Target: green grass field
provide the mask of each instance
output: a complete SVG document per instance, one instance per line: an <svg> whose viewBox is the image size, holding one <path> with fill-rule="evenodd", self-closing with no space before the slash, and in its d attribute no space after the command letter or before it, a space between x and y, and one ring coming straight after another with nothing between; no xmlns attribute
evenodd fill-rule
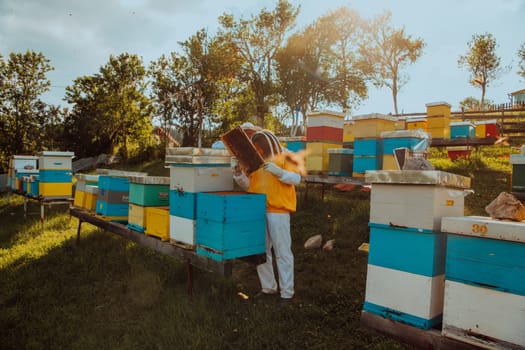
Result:
<svg viewBox="0 0 525 350"><path fill-rule="evenodd" d="M408 349L412 347L360 326L359 321L365 291L367 254L357 250L361 243L368 241L369 193L356 189L350 192L328 191L322 200L317 188L309 189L308 203L303 200L304 186L298 188L299 210L291 217L296 276L296 299L292 305L280 305L278 298L252 298L260 290L255 267L243 262L235 262L233 276L227 279L194 269L194 296L187 295L185 265L174 259L149 250L87 224L83 224L80 245L76 244L77 219L69 217L65 208L54 207L46 211L45 230L41 229L36 203L30 203L28 218L23 218L23 202L20 196L12 196L9 205L4 194L0 200L0 349L391 349ZM471 177L475 193L466 197L466 215L486 215L484 207L502 191L510 191L510 166L508 162L508 148L488 147L473 155L471 159L451 162L442 151L432 150L431 160L438 169ZM322 234L324 239L336 239L336 246L333 251L303 249L304 240L315 234ZM162 161L133 166L126 170L146 171L151 175L166 175ZM248 299L240 298L239 293L247 295Z"/></svg>

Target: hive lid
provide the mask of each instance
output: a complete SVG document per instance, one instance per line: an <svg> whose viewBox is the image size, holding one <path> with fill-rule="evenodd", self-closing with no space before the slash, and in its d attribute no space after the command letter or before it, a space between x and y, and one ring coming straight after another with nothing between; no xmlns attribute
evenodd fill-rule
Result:
<svg viewBox="0 0 525 350"><path fill-rule="evenodd" d="M476 126L471 122L469 121L463 121L459 122L450 122L450 126L452 127L453 126L474 126L472 127Z"/></svg>
<svg viewBox="0 0 525 350"><path fill-rule="evenodd" d="M38 156L26 155L13 155L10 157L14 160L37 160L38 158Z"/></svg>
<svg viewBox="0 0 525 350"><path fill-rule="evenodd" d="M324 110L315 110L307 113L307 117L312 117L325 116L332 117L343 118L345 117L345 113L332 111Z"/></svg>
<svg viewBox="0 0 525 350"><path fill-rule="evenodd" d="M86 185L85 190L84 188L84 192L92 194L98 194L98 187L93 185Z"/></svg>
<svg viewBox="0 0 525 350"><path fill-rule="evenodd" d="M94 175L78 173L74 175L78 181L85 181L94 182L98 182L99 176L100 175Z"/></svg>
<svg viewBox="0 0 525 350"><path fill-rule="evenodd" d="M428 133L420 129L415 129L413 130L403 130L387 131L381 132L380 137L383 138L405 138L409 137L414 138L427 138L429 137Z"/></svg>
<svg viewBox="0 0 525 350"><path fill-rule="evenodd" d="M375 113L371 113L373 114L370 114L355 116L352 117L352 121L367 120L371 120L378 119L390 121L394 122L398 120L397 118L387 115Z"/></svg>
<svg viewBox="0 0 525 350"><path fill-rule="evenodd" d="M392 184L415 185L436 185L464 189L470 188L471 184L471 179L467 177L441 171L431 170L397 170L391 171L381 170L379 171L366 171L365 176L365 182L373 184Z"/></svg>
<svg viewBox="0 0 525 350"><path fill-rule="evenodd" d="M469 236L477 236L487 238L525 243L525 221L518 222L494 219L490 217L476 216L465 216L461 217L442 217L441 231L444 232Z"/></svg>
<svg viewBox="0 0 525 350"><path fill-rule="evenodd" d="M525 155L519 154L511 154L510 157L510 164L525 164Z"/></svg>
<svg viewBox="0 0 525 350"><path fill-rule="evenodd" d="M39 174L39 170L37 169L29 169L22 168L18 169L14 169L15 173L18 174Z"/></svg>
<svg viewBox="0 0 525 350"><path fill-rule="evenodd" d="M106 176L121 177L143 176L147 176L147 173L143 172L134 172L118 170L109 169L105 169L99 168L101 169L96 169L97 174Z"/></svg>
<svg viewBox="0 0 525 350"><path fill-rule="evenodd" d="M42 151L37 154L40 156L59 156L70 157L74 157L74 152L66 151Z"/></svg>
<svg viewBox="0 0 525 350"><path fill-rule="evenodd" d="M133 176L129 178L130 183L147 184L170 185L170 178L168 177L154 176Z"/></svg>
<svg viewBox="0 0 525 350"><path fill-rule="evenodd" d="M203 156L181 155L166 155L165 164L198 164L204 165L207 164L213 165L214 164L230 164L231 160L231 156Z"/></svg>
<svg viewBox="0 0 525 350"><path fill-rule="evenodd" d="M203 148L191 147L174 147L166 149L166 155L174 155L178 156L182 155L189 156L229 156L229 152L225 149Z"/></svg>

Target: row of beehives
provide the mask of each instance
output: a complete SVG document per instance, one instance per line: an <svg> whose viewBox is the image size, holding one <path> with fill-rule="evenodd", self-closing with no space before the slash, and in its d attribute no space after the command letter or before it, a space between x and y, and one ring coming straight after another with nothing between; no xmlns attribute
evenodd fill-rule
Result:
<svg viewBox="0 0 525 350"><path fill-rule="evenodd" d="M170 177L157 177L138 174L108 172L96 176L79 174L75 196L75 206L83 208L103 217L108 220L125 223L131 229L189 249L194 249L200 254L220 261L244 256L265 253L265 223L266 203L264 195L234 191L233 177L230 167L230 157L225 150L213 150L186 148L170 150L165 163L170 169Z"/></svg>
<svg viewBox="0 0 525 350"><path fill-rule="evenodd" d="M37 156L23 155L14 155L9 158L8 179L8 189L9 191L33 197L46 198L72 198L72 159L74 156L74 152L50 151L41 151Z"/></svg>
<svg viewBox="0 0 525 350"><path fill-rule="evenodd" d="M364 310L377 315L423 329L440 328L443 335L488 348L517 348L525 346L525 222L515 222L498 220L488 217L464 216L464 193L470 186L470 179L464 177L438 171L401 171L395 172L373 171L366 174L366 181L372 185L370 209L370 241Z"/></svg>

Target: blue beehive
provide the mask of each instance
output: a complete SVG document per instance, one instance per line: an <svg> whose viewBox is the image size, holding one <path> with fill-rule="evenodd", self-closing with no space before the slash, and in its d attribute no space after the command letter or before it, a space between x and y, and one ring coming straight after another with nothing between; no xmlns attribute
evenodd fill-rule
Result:
<svg viewBox="0 0 525 350"><path fill-rule="evenodd" d="M262 194L250 194L242 192L211 192L209 193L197 193L196 228L196 234L197 252L212 259L220 261L257 254L265 253L266 200L266 196Z"/></svg>
<svg viewBox="0 0 525 350"><path fill-rule="evenodd" d="M56 169L41 169L39 172L39 177L40 181L48 183L60 183L71 182L72 180L72 171L70 170Z"/></svg>
<svg viewBox="0 0 525 350"><path fill-rule="evenodd" d="M379 138L372 138L368 139L354 139L354 156L378 156L382 154L382 140Z"/></svg>
<svg viewBox="0 0 525 350"><path fill-rule="evenodd" d="M353 161L353 173L364 173L368 170L377 170L381 169L382 165L382 161L381 157L373 156L355 156L354 154Z"/></svg>
<svg viewBox="0 0 525 350"><path fill-rule="evenodd" d="M454 122L450 123L451 137L452 139L457 138L475 138L476 136L475 129L475 125L468 121L464 121L466 122Z"/></svg>
<svg viewBox="0 0 525 350"><path fill-rule="evenodd" d="M196 219L196 193L192 192L187 192L175 190L170 190L169 199L170 215L190 219Z"/></svg>

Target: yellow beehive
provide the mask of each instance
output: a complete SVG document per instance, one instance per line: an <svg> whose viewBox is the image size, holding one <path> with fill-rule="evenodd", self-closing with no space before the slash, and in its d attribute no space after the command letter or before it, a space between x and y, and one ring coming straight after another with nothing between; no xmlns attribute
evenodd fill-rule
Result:
<svg viewBox="0 0 525 350"><path fill-rule="evenodd" d="M39 195L43 197L68 197L68 198L72 196L72 183L45 183L39 182Z"/></svg>
<svg viewBox="0 0 525 350"><path fill-rule="evenodd" d="M451 113L451 105L445 102L437 102L433 103L430 103L426 104L427 111L427 115L428 117L435 116L439 116L450 117Z"/></svg>
<svg viewBox="0 0 525 350"><path fill-rule="evenodd" d="M405 130L406 128L406 119L397 119L399 120L395 121L394 128L395 126L395 130Z"/></svg>
<svg viewBox="0 0 525 350"><path fill-rule="evenodd" d="M385 131L391 131L396 130L396 123L397 119L391 117L379 115L366 115L368 116L354 117L354 138L379 138L381 133Z"/></svg>
<svg viewBox="0 0 525 350"><path fill-rule="evenodd" d="M348 121L344 123L343 128L343 142L353 142L355 138L354 133L354 122Z"/></svg>
<svg viewBox="0 0 525 350"><path fill-rule="evenodd" d="M165 207L146 207L145 211L146 221L147 227L146 225L145 233L152 236L159 237L163 241L170 241L169 226L169 207L167 206Z"/></svg>
<svg viewBox="0 0 525 350"><path fill-rule="evenodd" d="M129 205L128 218L128 224L130 224L139 228L145 229L146 227L146 219L145 211L146 207L135 204L130 203Z"/></svg>
<svg viewBox="0 0 525 350"><path fill-rule="evenodd" d="M415 119L410 119L406 121L406 129L409 130L421 129L425 131L427 130L427 119L425 118L413 118Z"/></svg>
<svg viewBox="0 0 525 350"><path fill-rule="evenodd" d="M77 189L76 188L75 193L73 205L76 207L80 208L84 208L85 194L85 192Z"/></svg>
<svg viewBox="0 0 525 350"><path fill-rule="evenodd" d="M475 128L476 138L485 138L486 136L486 124L474 124L476 125Z"/></svg>
<svg viewBox="0 0 525 350"><path fill-rule="evenodd" d="M427 132L429 133L432 138L437 139L449 139L450 137L450 127L442 127L440 128L427 128Z"/></svg>
<svg viewBox="0 0 525 350"><path fill-rule="evenodd" d="M364 178L365 174L366 173L362 173L354 172L352 173L352 177L360 178Z"/></svg>
<svg viewBox="0 0 525 350"><path fill-rule="evenodd" d="M382 169L385 170L400 170L398 167L397 162L394 156L395 155L384 154L386 155L383 155L382 165Z"/></svg>
<svg viewBox="0 0 525 350"><path fill-rule="evenodd" d="M306 157L305 164L307 171L328 171L328 166L329 160L328 149L333 148L342 148L342 143L338 143L318 142L312 141L306 143L307 156Z"/></svg>
<svg viewBox="0 0 525 350"><path fill-rule="evenodd" d="M440 116L434 116L432 117L427 117L427 127L428 129L439 128L449 128L450 126L450 117Z"/></svg>
<svg viewBox="0 0 525 350"><path fill-rule="evenodd" d="M86 185L85 190L82 207L92 212L96 211L96 202L98 198L98 187L96 186L90 185Z"/></svg>
<svg viewBox="0 0 525 350"><path fill-rule="evenodd" d="M323 161L323 157L321 156L307 156L305 160L305 165L307 172L318 172L327 171L328 169L328 159L327 157L326 162Z"/></svg>

